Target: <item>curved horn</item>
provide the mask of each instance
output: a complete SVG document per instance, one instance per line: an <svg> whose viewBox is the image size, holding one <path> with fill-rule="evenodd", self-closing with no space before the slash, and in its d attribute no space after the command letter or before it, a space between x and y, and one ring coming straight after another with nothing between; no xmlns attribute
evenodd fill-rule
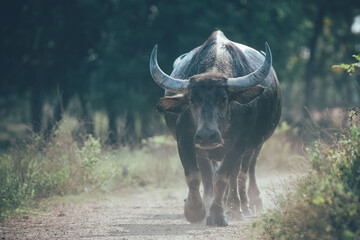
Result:
<svg viewBox="0 0 360 240"><path fill-rule="evenodd" d="M156 45L155 45L152 52L150 60L150 72L155 82L162 88L171 92L178 93L186 93L189 82L188 80L184 80L173 78L164 73L160 68L157 61L157 50L158 46Z"/></svg>
<svg viewBox="0 0 360 240"><path fill-rule="evenodd" d="M265 42L265 50L266 54L264 63L255 71L245 76L243 76L235 78L229 78L227 82L229 89L239 90L253 87L262 82L268 75L271 69L272 63L272 57L270 48L267 42Z"/></svg>

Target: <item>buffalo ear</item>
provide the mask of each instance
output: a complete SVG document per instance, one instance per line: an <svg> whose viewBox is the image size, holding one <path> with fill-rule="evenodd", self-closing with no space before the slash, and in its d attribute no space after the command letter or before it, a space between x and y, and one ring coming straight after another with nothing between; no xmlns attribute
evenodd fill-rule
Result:
<svg viewBox="0 0 360 240"><path fill-rule="evenodd" d="M257 85L253 87L244 91L236 93L236 96L231 100L236 101L242 104L246 104L250 102L259 96L262 95L266 87L260 86L261 85Z"/></svg>
<svg viewBox="0 0 360 240"><path fill-rule="evenodd" d="M157 106L157 110L161 112L181 113L182 112L187 108L188 104L188 103L184 94L176 94L178 95L168 96L164 97L160 99L160 101Z"/></svg>

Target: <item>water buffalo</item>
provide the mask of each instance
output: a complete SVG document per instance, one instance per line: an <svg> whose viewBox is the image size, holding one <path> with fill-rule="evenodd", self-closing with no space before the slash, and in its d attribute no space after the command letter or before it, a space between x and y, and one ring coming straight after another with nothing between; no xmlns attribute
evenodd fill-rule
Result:
<svg viewBox="0 0 360 240"><path fill-rule="evenodd" d="M165 95L160 101L157 107L159 111L164 112L165 120L170 131L177 141L179 155L184 169L186 181L189 190L184 209L186 219L191 222L206 221L206 225L228 226L226 214L241 217L243 213L250 214L250 208L259 212L262 206L260 194L255 177L255 164L263 143L271 136L279 121L281 113L281 96L278 80L272 65L272 58L269 46L265 43L265 53L257 51L247 46L228 40L220 30L213 32L204 44L177 58L174 63L174 68L170 76L164 73L159 67L157 61L157 44L153 49L150 61L150 71L153 79L161 87L166 90ZM249 187L247 195L245 184L249 172ZM203 200L200 194L200 185L202 181L203 187Z"/></svg>

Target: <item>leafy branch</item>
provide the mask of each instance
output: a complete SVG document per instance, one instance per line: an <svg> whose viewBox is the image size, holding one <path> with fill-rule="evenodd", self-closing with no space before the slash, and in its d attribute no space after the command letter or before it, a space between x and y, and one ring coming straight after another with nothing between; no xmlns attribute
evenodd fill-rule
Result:
<svg viewBox="0 0 360 240"><path fill-rule="evenodd" d="M343 69L347 71L349 73L353 73L360 69L360 54L358 55L353 55L354 58L358 61L357 63L345 64L343 63L339 65L333 65L332 68L334 71L338 71Z"/></svg>

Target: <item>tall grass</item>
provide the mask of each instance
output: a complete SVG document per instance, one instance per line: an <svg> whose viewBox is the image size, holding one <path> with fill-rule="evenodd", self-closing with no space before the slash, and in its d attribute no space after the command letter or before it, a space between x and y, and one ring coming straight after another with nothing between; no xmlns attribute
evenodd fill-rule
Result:
<svg viewBox="0 0 360 240"><path fill-rule="evenodd" d="M143 187L148 185L163 186L178 182L183 179L182 167L176 153L175 141L169 136L158 136L143 141L142 147L131 150L126 147L114 150L105 145L97 138L91 135L85 135L81 133L82 123L73 118L65 116L51 135L45 138L40 134L33 134L15 145L5 154L0 154L0 219L14 213L19 207L28 205L40 199L55 195L75 194L97 190L110 191L137 186Z"/></svg>
<svg viewBox="0 0 360 240"><path fill-rule="evenodd" d="M266 141L263 146L258 158L257 167L260 172L287 171L299 171L305 167L307 167L308 162L304 158L302 150L303 144L299 136L299 128L289 126L284 120L278 127L275 131L271 138Z"/></svg>

